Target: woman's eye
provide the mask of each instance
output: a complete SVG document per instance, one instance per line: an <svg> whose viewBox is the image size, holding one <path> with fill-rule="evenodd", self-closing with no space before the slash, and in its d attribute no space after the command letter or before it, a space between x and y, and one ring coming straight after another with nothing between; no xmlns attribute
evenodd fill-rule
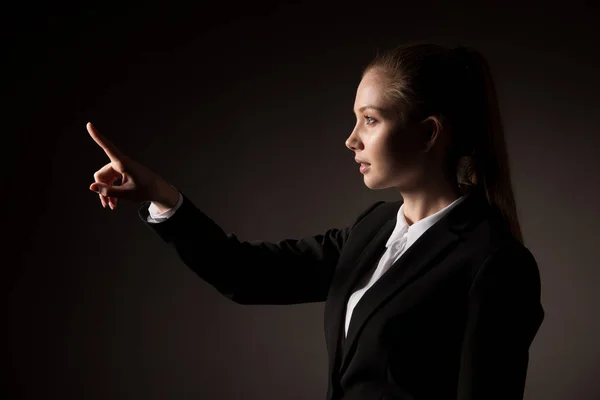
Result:
<svg viewBox="0 0 600 400"><path fill-rule="evenodd" d="M375 119L369 116L365 115L364 118L366 119L367 123L367 124L371 124L375 122Z"/></svg>

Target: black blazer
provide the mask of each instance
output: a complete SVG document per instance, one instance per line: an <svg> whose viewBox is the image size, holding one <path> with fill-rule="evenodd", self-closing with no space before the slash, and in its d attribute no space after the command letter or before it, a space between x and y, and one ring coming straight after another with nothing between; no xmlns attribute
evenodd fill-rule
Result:
<svg viewBox="0 0 600 400"><path fill-rule="evenodd" d="M227 234L185 196L180 208L169 220L148 226L174 248L183 262L222 294L239 304L290 304L325 301L325 332L329 363L328 400L467 400L522 400L527 372L530 345L544 318L544 311L540 299L540 278L537 264L529 250L512 237L481 195L477 191L452 209L422 235L402 256L364 295L354 310L347 338L343 334L346 303L360 279L373 271L385 249L385 244L394 228L401 201L375 203L363 212L348 226L303 239L289 239L274 243L241 241L233 234ZM146 223L150 202L145 202L139 210L139 217Z"/></svg>

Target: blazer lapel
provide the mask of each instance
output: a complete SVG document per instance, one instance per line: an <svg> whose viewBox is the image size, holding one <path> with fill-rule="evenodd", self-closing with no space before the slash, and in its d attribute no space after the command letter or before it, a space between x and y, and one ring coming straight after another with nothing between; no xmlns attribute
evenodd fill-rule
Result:
<svg viewBox="0 0 600 400"><path fill-rule="evenodd" d="M395 226L395 218L387 217L382 227L380 219L370 226L372 231L365 233L363 249L358 257L344 262L345 266L341 267L332 284L331 293L336 293L329 298L325 305L325 315L327 327L326 334L327 346L330 350L330 366L333 371L339 370L333 365L339 365L341 354L341 340L344 336L345 321L347 301L360 280L378 261L385 250L385 245Z"/></svg>
<svg viewBox="0 0 600 400"><path fill-rule="evenodd" d="M461 233L468 225L476 220L477 212L481 203L478 196L472 195L453 209L418 238L411 246L363 296L353 311L352 317L347 336L341 349L341 356L339 373L342 374L355 348L357 340L364 325L368 320L388 299L427 272L457 244ZM346 303L363 271L372 267L377 264L385 249L385 244L395 225L396 217L387 223L365 251L365 256L359 261L351 280L337 297L337 301L342 301L343 305L336 305L336 309L340 310L341 317L340 322L345 320ZM343 325L335 328L343 329ZM343 337L343 333L337 337Z"/></svg>

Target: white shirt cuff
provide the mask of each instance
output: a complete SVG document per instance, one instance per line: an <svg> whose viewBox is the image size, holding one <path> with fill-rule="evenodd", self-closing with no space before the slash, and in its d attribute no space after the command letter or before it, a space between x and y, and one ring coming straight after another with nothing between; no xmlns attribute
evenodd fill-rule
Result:
<svg viewBox="0 0 600 400"><path fill-rule="evenodd" d="M183 197L180 191L179 194L179 198L177 204L172 208L167 210L162 213L159 213L157 208L154 203L151 203L148 210L149 214L147 221L153 223L159 223L165 221L171 217L180 207L183 202Z"/></svg>

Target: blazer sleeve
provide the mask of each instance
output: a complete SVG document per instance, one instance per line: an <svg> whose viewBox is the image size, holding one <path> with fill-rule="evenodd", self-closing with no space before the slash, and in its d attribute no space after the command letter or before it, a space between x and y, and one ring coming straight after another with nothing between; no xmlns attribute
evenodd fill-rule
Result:
<svg viewBox="0 0 600 400"><path fill-rule="evenodd" d="M469 302L468 315L462 351L457 393L458 400L519 400L523 399L529 360L529 348L544 318L544 310L541 304L540 276L536 261L528 249L518 242L502 247L489 256L476 274L469 293Z"/></svg>
<svg viewBox="0 0 600 400"><path fill-rule="evenodd" d="M276 242L254 241L239 240L235 234L225 232L210 218L196 207L183 192L183 202L178 210L168 219L159 223L151 223L147 221L150 202L144 202L138 213L143 222L164 241L172 246L182 261L201 278L234 302L242 304L293 304L325 301L339 257L354 225L382 202L374 203L360 214L352 224L342 228L334 228L317 235L298 239L287 239Z"/></svg>

